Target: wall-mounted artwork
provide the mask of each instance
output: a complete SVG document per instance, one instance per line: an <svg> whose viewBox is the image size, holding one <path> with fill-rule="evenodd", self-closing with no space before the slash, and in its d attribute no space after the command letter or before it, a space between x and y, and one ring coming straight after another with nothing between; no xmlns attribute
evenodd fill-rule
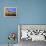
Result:
<svg viewBox="0 0 46 46"><path fill-rule="evenodd" d="M16 7L4 7L4 16L16 16L17 15L17 11Z"/></svg>
<svg viewBox="0 0 46 46"><path fill-rule="evenodd" d="M8 37L7 35L8 43L7 41L8 45L9 46L11 45L9 44L14 45L12 44L17 44L18 42L18 35L17 34L19 33L13 32L9 32Z"/></svg>
<svg viewBox="0 0 46 46"><path fill-rule="evenodd" d="M46 41L46 25L19 25L18 30L20 28L19 32L20 30L20 40L26 39L26 40L39 41Z"/></svg>

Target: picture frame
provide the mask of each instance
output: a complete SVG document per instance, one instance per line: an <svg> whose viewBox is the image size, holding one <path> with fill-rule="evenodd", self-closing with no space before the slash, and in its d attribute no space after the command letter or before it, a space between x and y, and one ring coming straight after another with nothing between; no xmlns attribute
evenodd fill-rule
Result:
<svg viewBox="0 0 46 46"><path fill-rule="evenodd" d="M15 7L4 7L4 16L17 16L17 8Z"/></svg>
<svg viewBox="0 0 46 46"><path fill-rule="evenodd" d="M27 41L27 40L31 40L31 41L46 41L46 24L20 24L18 25L18 37L19 39L18 40L20 42L21 40L26 40ZM25 36L29 36L26 39ZM29 31L27 32L27 30ZM24 32L25 32L25 35ZM25 31L26 31L26 32ZM27 33L26 33L27 32ZM23 34L24 34L24 35Z"/></svg>

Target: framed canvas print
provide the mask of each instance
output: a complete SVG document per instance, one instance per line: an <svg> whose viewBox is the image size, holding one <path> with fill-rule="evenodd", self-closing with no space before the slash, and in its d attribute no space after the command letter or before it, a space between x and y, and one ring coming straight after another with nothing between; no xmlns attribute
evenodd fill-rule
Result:
<svg viewBox="0 0 46 46"><path fill-rule="evenodd" d="M46 41L46 25L38 25L34 24L36 25L30 24L23 24L21 25L22 24L18 25L18 33L20 34L19 37L20 40L19 41L23 40L27 40L36 41Z"/></svg>
<svg viewBox="0 0 46 46"><path fill-rule="evenodd" d="M17 8L15 7L4 7L4 16L16 16L17 14Z"/></svg>

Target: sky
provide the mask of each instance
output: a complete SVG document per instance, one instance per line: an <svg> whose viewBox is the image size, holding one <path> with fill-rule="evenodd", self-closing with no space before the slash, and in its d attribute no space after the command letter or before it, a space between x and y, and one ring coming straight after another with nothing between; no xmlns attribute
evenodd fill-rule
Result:
<svg viewBox="0 0 46 46"><path fill-rule="evenodd" d="M16 8L7 8L8 11L16 12Z"/></svg>

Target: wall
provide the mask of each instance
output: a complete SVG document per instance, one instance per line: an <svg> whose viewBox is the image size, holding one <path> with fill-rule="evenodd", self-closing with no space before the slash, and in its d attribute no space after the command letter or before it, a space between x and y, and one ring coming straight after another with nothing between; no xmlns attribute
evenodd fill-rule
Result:
<svg viewBox="0 0 46 46"><path fill-rule="evenodd" d="M18 32L17 29L17 24L46 24L46 0L0 0L0 44L3 43L8 43L8 41L7 37L9 33L9 32L13 31L11 32ZM4 9L5 5L7 7L11 6L9 7L17 7L17 16L15 17L4 17ZM17 42L17 41L16 40L16 42Z"/></svg>
<svg viewBox="0 0 46 46"><path fill-rule="evenodd" d="M16 36L18 34L17 31L18 33L17 29L17 25L19 22L18 18L19 19L18 15L15 17L5 17L4 14L4 7L16 7L16 1L14 0L0 0L0 44L7 44L8 42L8 34L11 32L16 32ZM17 41L18 43L17 38L15 42L17 43Z"/></svg>
<svg viewBox="0 0 46 46"><path fill-rule="evenodd" d="M22 0L24 1L20 0L18 2L18 5L20 11L21 9L20 16L20 23L23 24L46 24L46 0ZM20 2L21 2L21 3L20 4Z"/></svg>

